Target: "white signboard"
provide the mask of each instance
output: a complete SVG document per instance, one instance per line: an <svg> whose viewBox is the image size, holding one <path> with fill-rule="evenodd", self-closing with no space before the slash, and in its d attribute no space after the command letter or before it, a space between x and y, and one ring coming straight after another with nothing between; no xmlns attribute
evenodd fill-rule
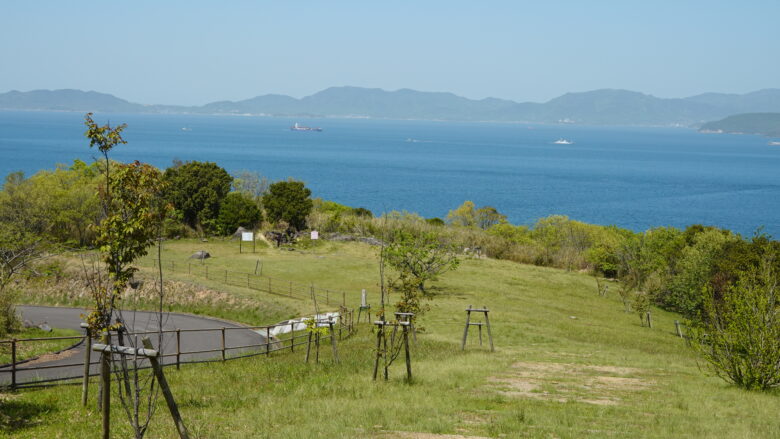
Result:
<svg viewBox="0 0 780 439"><path fill-rule="evenodd" d="M364 307L364 309L367 305L366 290L364 289L362 289L361 296L361 307Z"/></svg>
<svg viewBox="0 0 780 439"><path fill-rule="evenodd" d="M311 230L310 239L312 240L316 240L319 238L319 234L318 231L314 230L312 232Z"/></svg>
<svg viewBox="0 0 780 439"><path fill-rule="evenodd" d="M253 233L254 232L242 232L241 236L241 240L245 242L251 242L254 240Z"/></svg>

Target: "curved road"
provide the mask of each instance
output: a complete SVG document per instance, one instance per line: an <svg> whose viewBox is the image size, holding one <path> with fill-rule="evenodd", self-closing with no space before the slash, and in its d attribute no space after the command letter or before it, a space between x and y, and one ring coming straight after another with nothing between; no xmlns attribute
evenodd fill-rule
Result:
<svg viewBox="0 0 780 439"><path fill-rule="evenodd" d="M222 332L220 328L225 328L225 345L228 357L263 349L264 347L243 348L239 346L254 345L265 343L265 337L241 325L213 318L175 313L163 313L162 318L163 330L199 330L195 332L181 332L180 347L182 352L202 351L222 348ZM83 377L84 343L57 355L45 355L36 360L25 363L17 363L16 384L22 384L45 380ZM18 306L17 310L24 320L29 320L35 325L46 323L52 327L83 331L80 326L82 320L80 315L88 313L86 309L42 306ZM134 332L156 331L159 325L157 313L141 311L123 311L122 318L128 327ZM220 352L181 354L181 362L203 361L222 357ZM176 353L176 333L169 333L164 336L161 349L163 354ZM11 384L10 364L0 368L0 385ZM93 352L91 359L90 376L99 374L98 353ZM175 356L162 358L163 364L175 364L176 360ZM159 350L157 335L150 334L154 347ZM29 369L42 366L63 366L40 370ZM205 329L216 329L209 332Z"/></svg>

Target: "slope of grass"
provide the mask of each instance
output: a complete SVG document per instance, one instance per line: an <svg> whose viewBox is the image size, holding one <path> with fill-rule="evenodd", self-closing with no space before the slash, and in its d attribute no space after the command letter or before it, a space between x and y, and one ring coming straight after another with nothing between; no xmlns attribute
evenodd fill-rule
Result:
<svg viewBox="0 0 780 439"><path fill-rule="evenodd" d="M301 351L207 365L192 365L166 371L188 427L195 437L324 438L448 437L435 435L560 438L780 437L780 423L775 419L780 405L777 393L753 393L740 390L702 372L693 354L673 332L676 315L653 309L654 329L643 328L637 315L624 313L617 297L599 297L591 276L494 260L466 259L457 271L446 274L436 285L438 293L429 313L419 321L425 329L412 350L415 382L404 384L402 362L393 366L389 382L371 380L374 337L367 325L361 325L358 335L340 344L342 364L331 364L329 346L323 350L321 364L304 364ZM193 250L206 249L215 257L207 262L216 269L253 271L257 256L263 260L266 274L356 292L349 303L356 305L361 287L376 290L375 250L364 245L326 243L305 253L265 249L256 255L238 255L229 242L167 242L165 258L184 262ZM99 437L100 418L92 403L89 409L79 408L79 388L69 386L3 396L4 435L16 437ZM459 349L467 305L490 307L496 353L490 353L486 345L479 346L474 332L464 353ZM230 286L224 289L238 296L281 303L301 313L312 309L309 303ZM175 437L172 424L161 404L148 438ZM122 411L116 404L113 413L116 438L130 436ZM407 432L424 432L432 435L415 437Z"/></svg>
<svg viewBox="0 0 780 439"><path fill-rule="evenodd" d="M16 361L21 361L35 357L46 353L55 352L66 348L78 342L77 338L67 340L54 340L27 342L21 341L17 343ZM77 331L57 328L53 328L51 332L47 332L37 328L26 328L17 333L11 334L4 338L9 340L12 338L19 340L35 338L61 337L82 335ZM11 363L11 345L3 342L0 346L0 364Z"/></svg>

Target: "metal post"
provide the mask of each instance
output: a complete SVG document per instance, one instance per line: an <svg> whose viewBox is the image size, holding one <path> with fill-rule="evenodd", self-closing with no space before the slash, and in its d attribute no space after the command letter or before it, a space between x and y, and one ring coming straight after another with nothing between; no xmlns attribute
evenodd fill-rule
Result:
<svg viewBox="0 0 780 439"><path fill-rule="evenodd" d="M266 355L268 356L270 353L270 343L271 339L270 332L270 327L266 327Z"/></svg>
<svg viewBox="0 0 780 439"><path fill-rule="evenodd" d="M333 324L332 320L329 320L329 327L331 335L331 342L334 359L335 363L339 364L338 352L337 347L337 343L333 329Z"/></svg>
<svg viewBox="0 0 780 439"><path fill-rule="evenodd" d="M683 338L683 335L681 329L680 324L678 320L675 320L675 327L677 335L681 338Z"/></svg>

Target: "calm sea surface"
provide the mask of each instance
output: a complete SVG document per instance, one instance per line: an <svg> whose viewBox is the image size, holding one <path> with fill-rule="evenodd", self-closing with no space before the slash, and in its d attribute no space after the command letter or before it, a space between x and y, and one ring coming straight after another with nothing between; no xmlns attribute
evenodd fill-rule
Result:
<svg viewBox="0 0 780 439"><path fill-rule="evenodd" d="M120 161L140 160L165 168L175 159L216 162L231 172L250 169L274 180L291 176L305 181L316 196L376 212L405 209L429 217L442 217L465 200L473 200L478 206L491 205L507 215L512 223L527 224L544 215L561 214L590 223L612 224L637 230L663 225L682 227L695 223L713 224L749 235L758 227L780 238L780 147L767 145L767 139L758 136L708 135L685 129L659 128L625 128L341 119L300 119L174 115L98 115L96 121L127 122L126 145L120 145L111 156ZM0 112L0 174L21 170L28 174L79 158L88 162L96 155L83 136L82 113L26 112ZM323 128L324 132L293 132L288 129L294 122ZM571 139L573 145L553 145L557 138Z"/></svg>

